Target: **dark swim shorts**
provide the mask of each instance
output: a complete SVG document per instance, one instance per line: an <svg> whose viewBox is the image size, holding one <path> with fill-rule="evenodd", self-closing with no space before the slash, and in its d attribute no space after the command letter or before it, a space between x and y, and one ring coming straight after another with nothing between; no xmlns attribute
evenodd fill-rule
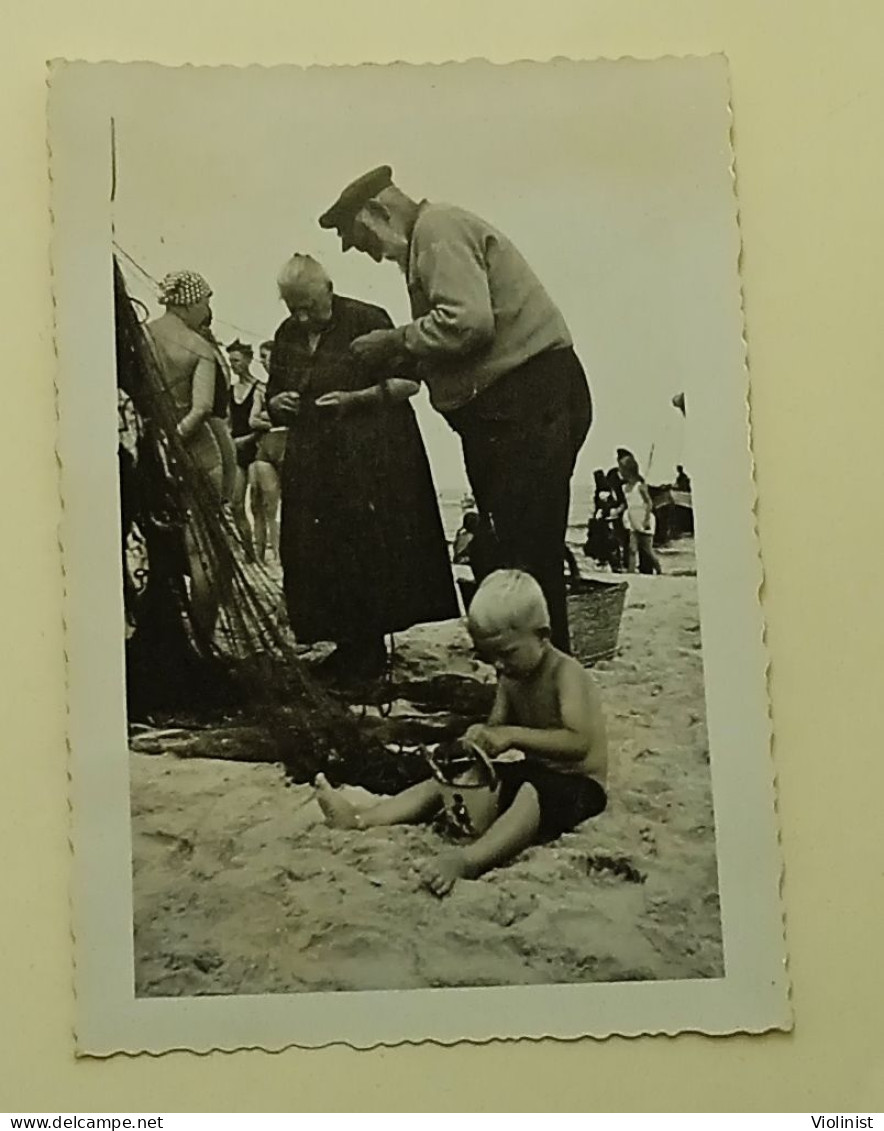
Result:
<svg viewBox="0 0 884 1131"><path fill-rule="evenodd" d="M522 761L496 764L501 782L499 814L509 808L522 785L531 784L538 794L540 810L539 840L549 841L574 828L582 822L598 815L607 807L607 796L603 787L593 779L578 775L561 773L538 764L532 760L526 759Z"/></svg>
<svg viewBox="0 0 884 1131"><path fill-rule="evenodd" d="M287 428L275 428L270 431L263 433L258 442L256 458L259 461L269 463L280 473L282 464L285 453L287 441Z"/></svg>
<svg viewBox="0 0 884 1131"><path fill-rule="evenodd" d="M251 434L246 440L241 439L236 445L236 457L238 466L245 471L254 460L256 456L259 437L255 434Z"/></svg>

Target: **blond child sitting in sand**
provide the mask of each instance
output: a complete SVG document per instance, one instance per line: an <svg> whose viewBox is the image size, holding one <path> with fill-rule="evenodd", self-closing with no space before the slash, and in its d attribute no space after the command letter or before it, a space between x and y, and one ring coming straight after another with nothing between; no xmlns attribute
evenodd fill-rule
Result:
<svg viewBox="0 0 884 1131"><path fill-rule="evenodd" d="M599 693L591 675L574 659L551 645L548 608L539 585L529 574L514 570L499 570L484 579L470 606L467 623L477 655L496 668L498 679L495 701L487 722L469 728L464 739L482 749L490 760L513 749L525 754L521 761L493 762L493 805L472 843L445 851L423 869L423 882L437 897L447 895L459 878L475 878L495 866L506 863L531 844L551 840L604 810L606 803L607 740ZM328 825L357 829L428 821L439 815L451 798L451 788L431 779L363 810L353 806L319 774L315 793ZM457 788L469 790L474 778Z"/></svg>

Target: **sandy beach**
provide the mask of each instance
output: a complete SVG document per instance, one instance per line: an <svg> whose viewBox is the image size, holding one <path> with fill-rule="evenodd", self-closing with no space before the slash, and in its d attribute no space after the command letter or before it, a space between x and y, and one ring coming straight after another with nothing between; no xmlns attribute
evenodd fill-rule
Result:
<svg viewBox="0 0 884 1131"><path fill-rule="evenodd" d="M136 993L141 996L377 989L717 977L723 973L697 593L689 542L663 555L665 577L631 577L617 655L594 669L604 695L613 757L608 811L552 844L530 848L510 865L474 881L463 881L441 902L420 887L416 865L444 846L430 829L416 827L350 832L323 826L310 787L287 785L282 766L179 756L174 753L131 753ZM362 790L347 786L348 797L370 799ZM574 616L576 651L580 651L579 613Z"/></svg>

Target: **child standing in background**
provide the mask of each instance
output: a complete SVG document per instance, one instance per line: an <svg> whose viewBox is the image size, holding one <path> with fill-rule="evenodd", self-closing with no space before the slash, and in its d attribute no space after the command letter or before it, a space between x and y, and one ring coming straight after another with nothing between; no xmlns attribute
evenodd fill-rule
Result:
<svg viewBox="0 0 884 1131"><path fill-rule="evenodd" d="M642 573L662 574L662 568L653 546L655 523L652 500L645 481L641 475L637 462L631 454L625 452L618 457L618 469L623 482L626 505L624 524L629 535L628 566L630 572L636 572L636 564Z"/></svg>

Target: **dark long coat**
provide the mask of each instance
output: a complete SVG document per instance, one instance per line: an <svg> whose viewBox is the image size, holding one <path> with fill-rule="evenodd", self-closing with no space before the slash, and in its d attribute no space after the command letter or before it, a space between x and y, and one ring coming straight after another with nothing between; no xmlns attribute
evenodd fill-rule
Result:
<svg viewBox="0 0 884 1131"><path fill-rule="evenodd" d="M345 411L315 408L314 400L327 392L367 388L397 374L368 372L349 355L350 342L364 333L393 326L383 309L349 298L334 296L332 320L311 355L303 328L291 317L277 329L272 352L267 398L288 390L301 394L301 413L290 427L282 476L282 514L280 551L289 620L299 641L357 639L402 630L412 624L457 616L458 608L438 504L421 435L410 403L389 401Z"/></svg>

